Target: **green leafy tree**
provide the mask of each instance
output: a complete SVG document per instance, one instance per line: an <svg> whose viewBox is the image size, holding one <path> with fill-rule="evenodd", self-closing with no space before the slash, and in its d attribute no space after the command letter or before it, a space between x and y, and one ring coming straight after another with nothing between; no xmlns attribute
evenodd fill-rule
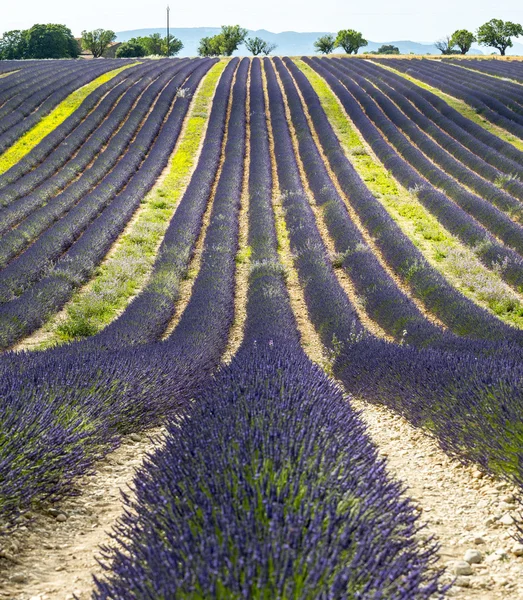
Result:
<svg viewBox="0 0 523 600"><path fill-rule="evenodd" d="M267 42L262 39L258 37L253 38L249 38L245 41L245 45L248 50L255 56L260 54L269 55L277 46L276 44Z"/></svg>
<svg viewBox="0 0 523 600"><path fill-rule="evenodd" d="M101 29L97 29L92 31L82 31L81 37L82 41L82 47L92 53L94 58L101 57L111 42L113 42L116 38L114 31Z"/></svg>
<svg viewBox="0 0 523 600"><path fill-rule="evenodd" d="M24 32L27 48L26 53L26 57L35 59L52 58L76 58L80 53L80 48L69 28L63 25L55 24L37 24Z"/></svg>
<svg viewBox="0 0 523 600"><path fill-rule="evenodd" d="M505 56L506 49L513 46L511 38L523 35L523 28L521 24L517 24L509 21L504 21L500 19L492 19L479 27L477 31L476 37L479 44L495 48L500 51L501 56Z"/></svg>
<svg viewBox="0 0 523 600"><path fill-rule="evenodd" d="M473 33L465 29L461 29L454 32L450 39L450 43L452 47L458 47L462 55L466 54L470 50L472 43L476 41L476 38Z"/></svg>
<svg viewBox="0 0 523 600"><path fill-rule="evenodd" d="M249 38L245 41L245 45L248 51L255 56L256 56L262 53L266 43L264 40L259 37L255 37L253 38Z"/></svg>
<svg viewBox="0 0 523 600"><path fill-rule="evenodd" d="M335 46L335 40L334 36L330 34L326 34L318 38L314 43L315 51L325 54L331 54Z"/></svg>
<svg viewBox="0 0 523 600"><path fill-rule="evenodd" d="M174 56L178 54L182 50L184 46L181 40L175 37L170 36L169 41L169 49L167 52L167 39L165 36L164 40L165 54L169 56Z"/></svg>
<svg viewBox="0 0 523 600"><path fill-rule="evenodd" d="M166 42L159 33L155 33L148 36L144 36L133 38L130 40L141 45L144 49L147 56L152 55L166 55Z"/></svg>
<svg viewBox="0 0 523 600"><path fill-rule="evenodd" d="M220 54L227 56L231 56L241 43L243 43L248 33L246 29L242 28L238 25L231 26L222 26L222 32L217 36L219 39L218 44L220 48Z"/></svg>
<svg viewBox="0 0 523 600"><path fill-rule="evenodd" d="M201 38L198 52L200 56L220 56L218 55L230 56L246 38L248 31L242 28L238 25L232 26L222 26L221 32L215 36Z"/></svg>
<svg viewBox="0 0 523 600"><path fill-rule="evenodd" d="M0 60L16 60L25 58L27 53L27 46L25 32L21 30L13 30L4 33L2 38L0 38Z"/></svg>
<svg viewBox="0 0 523 600"><path fill-rule="evenodd" d="M366 46L369 43L363 37L361 33L351 29L346 30L341 30L339 31L335 40L335 47L342 47L344 51L348 54L357 54L359 48Z"/></svg>
<svg viewBox="0 0 523 600"><path fill-rule="evenodd" d="M198 55L206 57L220 56L220 47L217 38L219 36L214 36L212 37L207 37L201 38L200 43L198 49Z"/></svg>
<svg viewBox="0 0 523 600"><path fill-rule="evenodd" d="M137 58L145 56L145 50L143 46L135 41L129 40L130 41L121 44L116 51L116 58Z"/></svg>
<svg viewBox="0 0 523 600"><path fill-rule="evenodd" d="M399 48L393 45L383 45L378 48L378 49L376 53L378 54L389 55L399 55L400 53Z"/></svg>
<svg viewBox="0 0 523 600"><path fill-rule="evenodd" d="M143 56L149 56L153 55L160 56L173 56L179 53L179 52L183 47L183 43L177 38L169 36L169 44L170 52L167 51L167 37L162 37L159 33L155 33L148 36L141 36L129 39L129 42L141 45L144 50Z"/></svg>

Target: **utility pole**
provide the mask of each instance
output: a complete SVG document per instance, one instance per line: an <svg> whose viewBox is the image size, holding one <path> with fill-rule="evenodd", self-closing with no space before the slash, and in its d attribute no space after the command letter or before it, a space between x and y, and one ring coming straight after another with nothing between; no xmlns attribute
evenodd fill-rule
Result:
<svg viewBox="0 0 523 600"><path fill-rule="evenodd" d="M167 57L171 56L170 55L170 41L169 22L169 17L170 9L168 5L167 8Z"/></svg>

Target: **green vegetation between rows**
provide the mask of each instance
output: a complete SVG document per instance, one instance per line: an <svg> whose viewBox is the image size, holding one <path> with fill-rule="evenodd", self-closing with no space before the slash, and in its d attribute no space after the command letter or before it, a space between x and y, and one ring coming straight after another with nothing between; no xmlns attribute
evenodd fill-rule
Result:
<svg viewBox="0 0 523 600"><path fill-rule="evenodd" d="M515 146L518 150L523 151L523 141L504 129L490 122L477 113L476 109L468 105L463 101L453 97L413 77L395 69L381 62L380 66L404 78L422 88L431 92L442 99L451 107L470 120L479 125L494 135Z"/></svg>
<svg viewBox="0 0 523 600"><path fill-rule="evenodd" d="M93 335L107 325L121 312L144 285L152 269L158 248L188 181L203 137L217 83L227 63L223 60L211 68L194 97L185 129L171 160L167 177L145 197L137 215L106 259L100 266L91 282L75 294L63 313L55 317L37 337L40 338L36 348L41 349L78 338Z"/></svg>
<svg viewBox="0 0 523 600"><path fill-rule="evenodd" d="M0 156L0 174L4 173L25 156L49 134L62 123L79 108L83 101L96 89L101 85L112 79L122 71L131 67L134 63L108 72L95 79L90 83L77 90L71 94L50 113L20 138L8 149Z"/></svg>
<svg viewBox="0 0 523 600"><path fill-rule="evenodd" d="M430 264L439 270L453 286L473 301L488 309L505 322L523 328L523 303L517 294L503 282L499 276L482 265L472 250L464 246L444 228L439 223L421 204L413 193L408 191L397 183L390 173L373 157L367 151L358 133L351 123L328 84L311 68L301 60L295 58L295 63L309 79L336 134L350 161L373 195L378 198L401 229L422 252Z"/></svg>

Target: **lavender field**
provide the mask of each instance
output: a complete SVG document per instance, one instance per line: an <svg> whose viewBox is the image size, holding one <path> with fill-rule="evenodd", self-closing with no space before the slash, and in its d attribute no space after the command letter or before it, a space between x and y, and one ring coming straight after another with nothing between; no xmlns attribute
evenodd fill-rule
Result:
<svg viewBox="0 0 523 600"><path fill-rule="evenodd" d="M423 521L400 481L389 472L352 400L383 406L432 436L447 455L523 492L523 61L284 57L264 58L1 62L0 75L0 551L27 516L59 504L75 490L75 483L130 436L164 427L162 446L148 456L126 498L127 511L114 527L115 542L103 551L104 574L92 584L93 599L219 598L417 599L445 597L450 586L438 554L438 539L419 534ZM523 544L521 523L515 541Z"/></svg>

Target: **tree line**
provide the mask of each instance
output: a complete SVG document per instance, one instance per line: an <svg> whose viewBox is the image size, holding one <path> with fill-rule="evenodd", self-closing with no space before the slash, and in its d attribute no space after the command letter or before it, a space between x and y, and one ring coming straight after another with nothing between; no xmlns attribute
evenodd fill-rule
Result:
<svg viewBox="0 0 523 600"><path fill-rule="evenodd" d="M64 25L54 24L37 24L26 30L14 30L6 32L0 40L0 60L56 58L77 58L83 48L91 52L94 58L102 57L107 49L116 39L116 34L112 30L99 29L83 32L79 43L74 37L70 29ZM495 48L504 56L507 49L513 46L512 38L523 35L523 27L519 24L498 19L492 19L479 27L475 33L462 28L434 43L443 55L466 54L470 50L472 43L476 42L484 46ZM231 56L242 43L252 55L268 55L275 50L277 46L258 37L248 38L248 31L238 25L223 26L217 35L201 38L197 53L201 56ZM182 41L173 36L168 38L156 33L148 36L135 37L119 45L115 57L176 56L183 47ZM339 30L336 36L329 34L320 36L314 43L315 51L325 54L331 54L335 48L341 48L348 54L357 54L359 50L369 44L360 32L352 29ZM399 54L399 49L395 45L386 44L370 54Z"/></svg>
<svg viewBox="0 0 523 600"><path fill-rule="evenodd" d="M508 47L514 46L511 38L523 35L523 29L522 25L498 19L492 19L479 27L475 34L465 29L460 29L436 42L435 45L442 54L446 55L459 54L463 55L470 51L473 42L477 42L481 45L497 49L503 57ZM325 54L331 54L335 48L341 48L348 54L357 54L359 49L368 45L362 34L352 29L338 31L336 37L330 33L319 37L314 43L315 51ZM399 49L392 45L382 45L377 51L370 54L399 54Z"/></svg>

